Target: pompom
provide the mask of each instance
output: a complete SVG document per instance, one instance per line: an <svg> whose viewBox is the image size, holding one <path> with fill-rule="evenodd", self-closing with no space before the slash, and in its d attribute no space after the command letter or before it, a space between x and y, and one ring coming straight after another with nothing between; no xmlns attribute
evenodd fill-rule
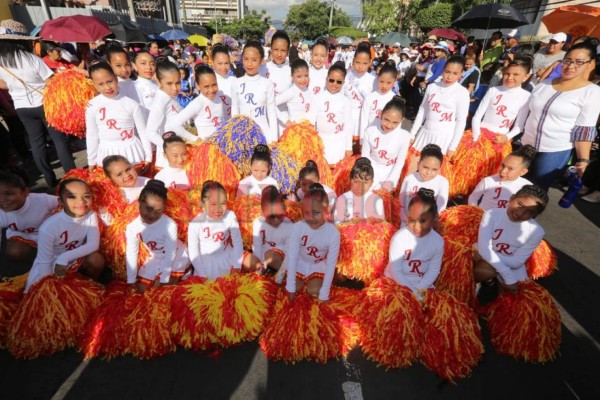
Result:
<svg viewBox="0 0 600 400"><path fill-rule="evenodd" d="M421 306L411 290L388 278L381 278L376 280L368 287L362 291L362 295L355 314L361 333L361 346L366 356L379 364L389 368L409 367L417 358L419 345L421 340L422 318Z"/></svg>
<svg viewBox="0 0 600 400"><path fill-rule="evenodd" d="M184 190L172 188L168 188L167 201L165 209L165 214L176 222L178 230L178 239L183 243L187 243L187 236L189 222L192 220L195 215L190 212L188 197L188 192Z"/></svg>
<svg viewBox="0 0 600 400"><path fill-rule="evenodd" d="M15 313L20 302L23 297L23 291L28 277L28 273L11 278L3 278L3 280L0 284L0 348L5 348L7 344L6 341L8 325L12 317Z"/></svg>
<svg viewBox="0 0 600 400"><path fill-rule="evenodd" d="M190 194L190 200L200 201L200 190L203 183L208 180L213 180L222 184L227 192L229 200L233 200L237 192L238 185L240 178L240 173L232 161L220 151L216 145L206 142L196 145L188 146L188 159L186 165L186 169L190 182L194 194Z"/></svg>
<svg viewBox="0 0 600 400"><path fill-rule="evenodd" d="M301 168L296 160L289 154L283 150L276 144L271 147L271 153L272 165L271 176L278 182L280 191L283 193L290 193L295 189L299 174Z"/></svg>
<svg viewBox="0 0 600 400"><path fill-rule="evenodd" d="M337 266L337 271L342 274L350 278L362 280L367 283L381 276L388 263L389 253L389 245L392 237L396 230L390 223L376 218L368 219L355 219L338 225L338 229L340 233L340 253Z"/></svg>
<svg viewBox="0 0 600 400"><path fill-rule="evenodd" d="M242 115L237 115L229 119L227 123L218 128L217 131L207 138L206 141L215 145L235 164L239 173L243 176L250 176L250 160L255 146L259 144L266 144L266 140L260 127L249 117ZM199 167L204 167L204 164L200 164Z"/></svg>
<svg viewBox="0 0 600 400"><path fill-rule="evenodd" d="M76 345L78 337L82 334L84 325L92 311L100 304L103 292L102 286L76 273L71 273L61 279L51 275L44 278L34 285L24 297L19 305L9 326L8 337L8 349L14 357L30 359L43 355L50 355L54 353Z"/></svg>
<svg viewBox="0 0 600 400"><path fill-rule="evenodd" d="M476 364L481 360L484 349L482 341L480 327L475 312L449 294L430 289L425 294L423 306L423 327L419 350L419 357L425 366L447 381L454 382L458 379L469 376Z"/></svg>
<svg viewBox="0 0 600 400"><path fill-rule="evenodd" d="M386 221L390 222L398 230L401 226L401 212L402 212L399 195L399 191L400 187L398 185L394 190L390 191L380 190L373 191L376 195L380 196L383 202L384 213Z"/></svg>
<svg viewBox="0 0 600 400"><path fill-rule="evenodd" d="M81 73L76 70L71 69L56 74L49 81L44 91L43 101L43 105L46 118L49 125L66 134L84 138L86 133L85 114L88 102L97 95L93 83Z"/></svg>
<svg viewBox="0 0 600 400"><path fill-rule="evenodd" d="M402 186L401 185L404 179L408 173L409 168L412 163L416 163L420 158L421 152L412 147L410 147L406 157L404 165L399 179L398 186ZM442 164L440 169L439 174L445 177L449 182L453 182L453 172L455 168L453 163L449 162L447 156L444 156Z"/></svg>
<svg viewBox="0 0 600 400"><path fill-rule="evenodd" d="M248 250L252 249L253 239L253 224L254 220L262 216L261 201L260 197L252 195L238 196L232 204L232 210L235 214L238 220L244 248Z"/></svg>
<svg viewBox="0 0 600 400"><path fill-rule="evenodd" d="M549 276L558 268L558 258L552 247L550 245L546 240L542 240L542 241L535 250L527 261L526 266L529 278L537 279Z"/></svg>
<svg viewBox="0 0 600 400"><path fill-rule="evenodd" d="M332 187L338 196L350 191L350 173L354 165L356 160L361 156L357 155L352 155L354 156L347 157L338 162L335 167L332 173Z"/></svg>
<svg viewBox="0 0 600 400"><path fill-rule="evenodd" d="M561 340L561 316L550 294L543 287L531 281L519 283L519 288L517 293L506 292L486 306L484 313L490 333L490 337L492 344L498 353L507 355L530 362L543 363L554 359L558 351Z"/></svg>

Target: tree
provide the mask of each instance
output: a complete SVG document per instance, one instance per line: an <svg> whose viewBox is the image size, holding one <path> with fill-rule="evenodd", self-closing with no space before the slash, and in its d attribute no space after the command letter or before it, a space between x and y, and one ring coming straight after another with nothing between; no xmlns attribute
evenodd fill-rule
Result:
<svg viewBox="0 0 600 400"><path fill-rule="evenodd" d="M252 38L261 38L271 23L269 15L263 9L260 14L255 10L251 10L241 19L234 19L228 22L221 19L212 19L205 24L209 31L215 32L224 33L233 37L245 39Z"/></svg>
<svg viewBox="0 0 600 400"><path fill-rule="evenodd" d="M397 31L399 26L399 20L402 3L403 2L391 0L372 0L363 2L363 18L364 28L368 30L371 34L378 36L391 32Z"/></svg>
<svg viewBox="0 0 600 400"><path fill-rule="evenodd" d="M366 32L350 27L342 27L332 26L330 33L331 36L336 37L347 36L355 39L362 38L366 38L369 36Z"/></svg>
<svg viewBox="0 0 600 400"><path fill-rule="evenodd" d="M452 20L453 5L446 3L438 3L423 9L417 13L415 21L422 31L426 32L434 28L446 28L451 26L453 19Z"/></svg>
<svg viewBox="0 0 600 400"><path fill-rule="evenodd" d="M328 33L330 4L316 0L308 0L302 3L290 6L287 17L284 24L289 33L295 33L305 38L313 39ZM350 17L339 7L334 7L332 26L342 26L351 27L351 22Z"/></svg>

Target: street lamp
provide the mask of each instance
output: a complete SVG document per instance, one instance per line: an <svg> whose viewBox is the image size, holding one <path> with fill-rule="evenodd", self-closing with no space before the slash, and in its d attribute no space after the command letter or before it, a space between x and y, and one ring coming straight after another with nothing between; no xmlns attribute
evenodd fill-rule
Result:
<svg viewBox="0 0 600 400"><path fill-rule="evenodd" d="M328 32L330 32L331 31L333 15L334 8L335 2L335 0L331 0L331 5L329 19L329 25Z"/></svg>

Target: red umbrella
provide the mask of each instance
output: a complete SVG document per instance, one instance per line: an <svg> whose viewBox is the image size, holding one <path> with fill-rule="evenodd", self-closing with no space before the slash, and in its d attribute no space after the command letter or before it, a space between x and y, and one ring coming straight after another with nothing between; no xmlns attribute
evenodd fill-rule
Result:
<svg viewBox="0 0 600 400"><path fill-rule="evenodd" d="M74 15L72 16L60 17L52 20L46 21L43 25L39 34L42 39L57 42L94 42L112 33L107 23L97 17L81 15Z"/></svg>
<svg viewBox="0 0 600 400"><path fill-rule="evenodd" d="M465 43L467 42L467 37L462 33L449 28L445 29L437 28L428 32L428 35L434 35L438 37L455 41L459 41Z"/></svg>

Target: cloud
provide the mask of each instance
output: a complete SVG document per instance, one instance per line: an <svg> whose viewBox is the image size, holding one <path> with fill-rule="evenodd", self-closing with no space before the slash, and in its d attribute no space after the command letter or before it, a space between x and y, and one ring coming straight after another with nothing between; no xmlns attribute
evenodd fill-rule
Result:
<svg viewBox="0 0 600 400"><path fill-rule="evenodd" d="M275 20L280 20L286 17L290 5L302 3L302 0L246 0L246 6L250 9L255 9L259 11L264 8L271 16ZM336 6L340 7L352 17L360 16L360 0L336 0Z"/></svg>

